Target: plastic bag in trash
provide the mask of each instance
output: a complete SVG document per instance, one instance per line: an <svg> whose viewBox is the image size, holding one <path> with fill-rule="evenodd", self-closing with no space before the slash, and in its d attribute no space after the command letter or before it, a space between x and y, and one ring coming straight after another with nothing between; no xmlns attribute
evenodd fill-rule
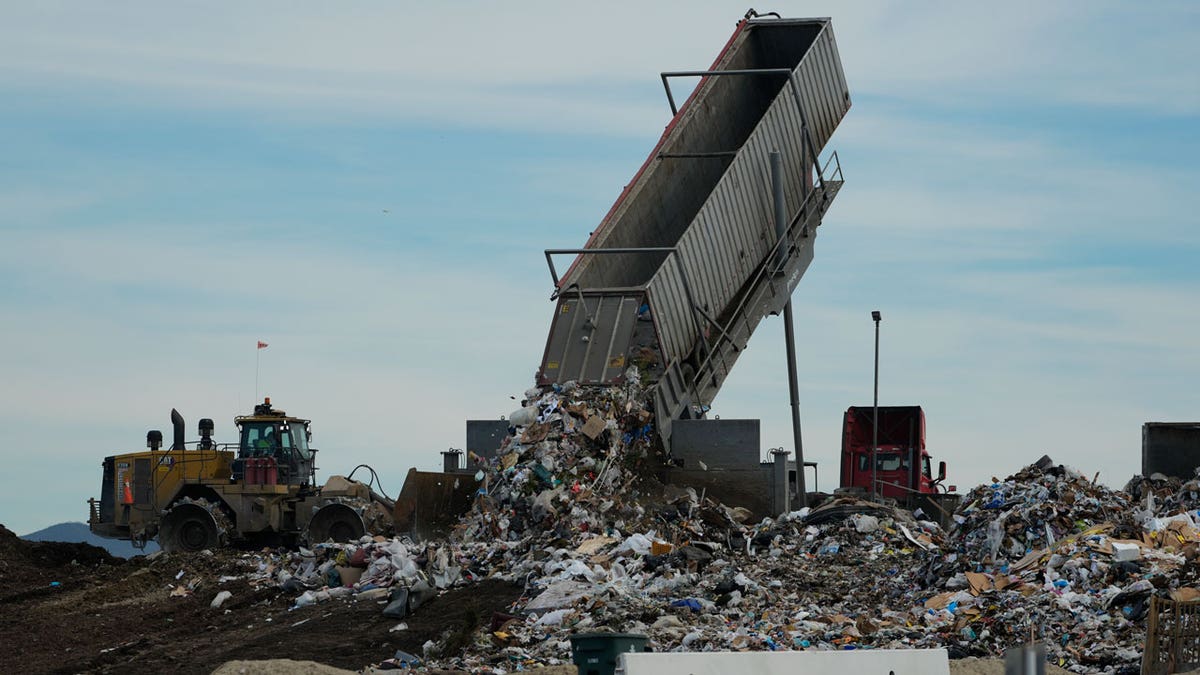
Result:
<svg viewBox="0 0 1200 675"><path fill-rule="evenodd" d="M857 532L862 533L869 533L874 532L879 529L879 519L873 516L865 514L856 514L851 514L851 520Z"/></svg>

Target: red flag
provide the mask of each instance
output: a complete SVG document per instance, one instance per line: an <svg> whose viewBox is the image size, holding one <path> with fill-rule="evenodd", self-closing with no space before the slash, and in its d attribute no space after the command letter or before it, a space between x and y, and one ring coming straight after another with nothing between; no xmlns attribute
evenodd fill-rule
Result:
<svg viewBox="0 0 1200 675"><path fill-rule="evenodd" d="M257 343L257 347L258 349L262 349L268 347L268 343L262 341L258 341Z"/></svg>

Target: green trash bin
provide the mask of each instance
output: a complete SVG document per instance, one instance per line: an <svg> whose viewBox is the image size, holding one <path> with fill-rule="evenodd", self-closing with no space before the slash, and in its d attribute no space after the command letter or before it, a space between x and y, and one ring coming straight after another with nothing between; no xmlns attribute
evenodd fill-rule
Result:
<svg viewBox="0 0 1200 675"><path fill-rule="evenodd" d="M577 667L580 675L613 675L616 669L618 658L621 653L630 653L650 651L647 646L648 639L647 635L620 633L587 633L570 636L573 662Z"/></svg>

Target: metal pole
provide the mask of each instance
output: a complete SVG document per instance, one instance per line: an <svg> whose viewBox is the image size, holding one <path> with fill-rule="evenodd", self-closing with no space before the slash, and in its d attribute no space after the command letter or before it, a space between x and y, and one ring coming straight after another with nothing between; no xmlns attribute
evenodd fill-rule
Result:
<svg viewBox="0 0 1200 675"><path fill-rule="evenodd" d="M792 303L790 298L784 310L785 332L785 338L787 345L787 352L793 433L796 452L797 480L797 487L801 508L808 506L806 489L800 416L793 321Z"/></svg>
<svg viewBox="0 0 1200 675"><path fill-rule="evenodd" d="M881 319L881 313L877 310L872 312L872 317L875 323L875 347L874 370L874 391L873 414L873 439L871 460L872 464L872 498L876 499L878 495L876 472L877 468L878 438L878 392L879 370L879 326Z"/></svg>
<svg viewBox="0 0 1200 675"><path fill-rule="evenodd" d="M797 488L799 499L799 505L802 509L807 506L803 449L800 416L794 330L794 321L790 296L784 310L785 336L793 432L795 452L795 464L797 468ZM777 238L786 236L788 223L783 186L783 175L781 155L778 151L771 151L770 156L770 163ZM780 260L784 259L788 248L784 245L780 245L778 255Z"/></svg>

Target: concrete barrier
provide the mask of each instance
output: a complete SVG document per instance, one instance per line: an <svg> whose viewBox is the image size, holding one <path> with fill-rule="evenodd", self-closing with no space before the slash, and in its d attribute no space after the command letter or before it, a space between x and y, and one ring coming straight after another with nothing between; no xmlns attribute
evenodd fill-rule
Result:
<svg viewBox="0 0 1200 675"><path fill-rule="evenodd" d="M849 672L859 675L949 675L949 663L947 651L943 649L921 650L892 650L873 649L840 651L740 652L648 653L623 653L616 673L627 675L725 675L729 673L754 673L758 675L793 675L798 672L807 675L845 675Z"/></svg>

